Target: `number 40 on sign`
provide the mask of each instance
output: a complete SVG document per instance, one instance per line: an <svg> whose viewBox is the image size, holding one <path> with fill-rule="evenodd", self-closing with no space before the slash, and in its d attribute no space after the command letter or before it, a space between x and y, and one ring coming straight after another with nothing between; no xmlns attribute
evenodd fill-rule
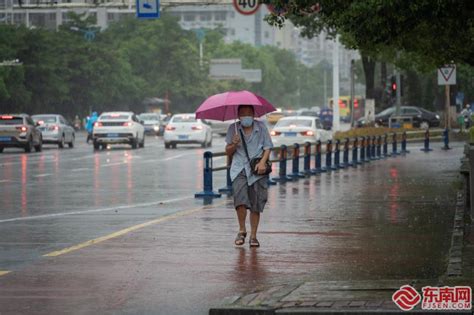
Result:
<svg viewBox="0 0 474 315"><path fill-rule="evenodd" d="M260 4L259 0L233 0L233 4L235 8L240 14L247 15L251 15L255 13L259 9L260 5Z"/></svg>

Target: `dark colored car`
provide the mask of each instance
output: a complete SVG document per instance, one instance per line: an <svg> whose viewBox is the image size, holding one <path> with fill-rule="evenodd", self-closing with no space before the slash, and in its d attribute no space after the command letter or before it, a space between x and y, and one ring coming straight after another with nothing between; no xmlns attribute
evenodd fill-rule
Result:
<svg viewBox="0 0 474 315"><path fill-rule="evenodd" d="M400 116L411 117L413 120L413 127L418 128L426 129L432 127L440 127L440 118L437 114L422 108L413 106L400 106ZM376 115L374 121L376 126L389 126L389 120L392 115L395 115L396 107L394 106L384 110ZM362 127L366 124L364 116L357 121L357 127Z"/></svg>
<svg viewBox="0 0 474 315"><path fill-rule="evenodd" d="M332 129L333 119L333 110L329 108L323 108L320 112L320 113L319 117L324 129L326 130L330 130Z"/></svg>

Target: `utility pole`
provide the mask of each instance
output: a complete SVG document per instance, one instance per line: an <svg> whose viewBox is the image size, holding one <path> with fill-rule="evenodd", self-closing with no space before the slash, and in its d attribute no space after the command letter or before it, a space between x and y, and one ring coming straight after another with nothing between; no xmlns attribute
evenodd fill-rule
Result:
<svg viewBox="0 0 474 315"><path fill-rule="evenodd" d="M351 123L351 128L354 127L354 109L355 87L355 82L354 78L355 74L355 63L354 59L351 59L350 74L350 102L351 118L350 125Z"/></svg>

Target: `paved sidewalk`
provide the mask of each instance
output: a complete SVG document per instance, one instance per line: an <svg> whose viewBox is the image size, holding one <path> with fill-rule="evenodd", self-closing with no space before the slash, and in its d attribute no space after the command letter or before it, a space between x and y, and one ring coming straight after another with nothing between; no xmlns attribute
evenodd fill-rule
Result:
<svg viewBox="0 0 474 315"><path fill-rule="evenodd" d="M452 241L448 251L438 252L440 258L445 260L444 269L433 272L429 278L412 277L402 278L401 274L388 277L380 279L362 280L340 280L328 281L316 275L309 280L283 284L259 291L258 290L232 296L222 301L221 305L213 307L210 311L210 315L231 314L300 314L323 313L376 313L385 314L402 312L392 300L392 294L402 286L408 284L412 286L420 293L423 286L468 285L474 288L474 230L473 226L467 226L463 247L462 240L457 239L452 227L449 231L449 237ZM403 199L403 194L415 188L412 184L420 174L403 171L412 157L419 164L419 153L411 149L414 155L409 155L389 172L399 174L397 189L392 189L378 196L371 194L372 202L392 197L398 200ZM452 189L453 183L445 182L446 191L434 195L435 199L452 198L445 206L449 207L446 211L451 211L450 220L456 232L456 223L462 221L464 208L456 203L456 191ZM426 201L426 195L421 194L395 207L388 205L391 210L410 212L416 210ZM430 159L434 156L424 155L429 159L418 170L423 169L423 176L428 176L446 172L440 166L444 163L440 160L436 161ZM379 235L392 245L395 253L397 246L393 241L400 242L399 235L390 235L387 229L387 235ZM427 220L439 214L438 202L433 202L429 217L419 217L420 220ZM369 251L367 269L371 269L370 264L378 259ZM386 266L388 270L396 266L388 258ZM409 221L396 222L400 227L410 225ZM462 259L455 255L461 255L456 246L462 247ZM422 312L419 304L412 312ZM432 231L433 241L436 242L436 231ZM420 188L429 184L419 182ZM470 310L463 312L453 312L471 314ZM433 155L440 155L439 151L434 151ZM404 264L412 264L409 259ZM350 278L356 279L358 275L354 275ZM455 163L456 155L451 158ZM336 275L332 276L336 279L340 277ZM416 260L416 254L412 258Z"/></svg>

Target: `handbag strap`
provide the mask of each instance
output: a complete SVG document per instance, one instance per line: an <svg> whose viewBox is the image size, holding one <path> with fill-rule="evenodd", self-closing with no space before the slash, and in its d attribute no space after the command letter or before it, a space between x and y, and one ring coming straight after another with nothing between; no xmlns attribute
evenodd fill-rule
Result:
<svg viewBox="0 0 474 315"><path fill-rule="evenodd" d="M240 135L243 143L244 148L247 158L250 164L250 160L247 147L245 138L243 133L241 129L239 128Z"/></svg>

